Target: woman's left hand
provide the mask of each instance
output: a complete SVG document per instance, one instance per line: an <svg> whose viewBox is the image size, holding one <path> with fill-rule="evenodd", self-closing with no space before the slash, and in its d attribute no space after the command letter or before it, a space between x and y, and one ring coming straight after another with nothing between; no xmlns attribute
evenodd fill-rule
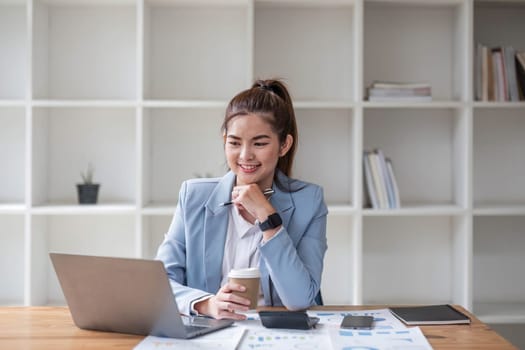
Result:
<svg viewBox="0 0 525 350"><path fill-rule="evenodd" d="M256 184L249 184L251 185L235 186L232 191L232 200L239 210L240 214L247 220L253 223L257 220L261 222L265 221L272 214L276 212L275 208L271 204L261 190ZM279 231L280 227L275 227L277 228L270 229L263 232L263 243L270 239Z"/></svg>
<svg viewBox="0 0 525 350"><path fill-rule="evenodd" d="M254 184L235 186L232 191L232 201L238 208L240 212L244 210L254 218L260 221L265 220L268 216L276 211L261 190L258 185Z"/></svg>
<svg viewBox="0 0 525 350"><path fill-rule="evenodd" d="M207 315L217 319L224 319L245 320L246 318L245 314L235 312L245 312L249 310L250 300L233 293L237 291L242 292L246 291L246 287L236 283L229 282L220 288L217 294L208 299L199 302L194 305L195 310L200 314Z"/></svg>

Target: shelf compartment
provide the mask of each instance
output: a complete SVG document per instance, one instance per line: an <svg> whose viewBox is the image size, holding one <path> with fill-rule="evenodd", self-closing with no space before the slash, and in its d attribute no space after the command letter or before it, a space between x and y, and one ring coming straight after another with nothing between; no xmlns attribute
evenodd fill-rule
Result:
<svg viewBox="0 0 525 350"><path fill-rule="evenodd" d="M13 204L18 204L20 205L25 203L25 163L26 155L25 108L3 107L0 110L0 164L2 164L2 169L0 173L0 205Z"/></svg>
<svg viewBox="0 0 525 350"><path fill-rule="evenodd" d="M142 218L142 257L146 259L154 259L156 256L158 248L164 239L164 235L168 232L173 216L173 211L170 215L144 215Z"/></svg>
<svg viewBox="0 0 525 350"><path fill-rule="evenodd" d="M423 4L417 3L377 1L366 1L364 9L364 96L367 96L366 88L374 81L423 82L431 84L433 101L467 101L467 58L469 43L467 25L468 15L467 2L435 2Z"/></svg>
<svg viewBox="0 0 525 350"><path fill-rule="evenodd" d="M523 136L525 132L525 120L523 111L519 109L508 109L476 108L474 112L473 125L473 192L474 208L490 207L495 208L502 207L516 207L525 206L525 186L523 186L523 175L525 171L525 163L522 152L525 148L525 140Z"/></svg>
<svg viewBox="0 0 525 350"><path fill-rule="evenodd" d="M137 14L134 2L130 1L103 4L99 2L82 2L74 4L62 1L53 1L35 0L33 8L34 21L33 26L33 94L36 99L137 99Z"/></svg>
<svg viewBox="0 0 525 350"><path fill-rule="evenodd" d="M310 101L352 102L354 98L356 76L354 47L356 31L355 8L346 2L336 6L332 4L311 3L307 6L290 2L282 4L255 2L254 67L255 77L282 77L289 86L294 99Z"/></svg>
<svg viewBox="0 0 525 350"><path fill-rule="evenodd" d="M464 252L467 247L467 220L461 216L446 216L438 217L430 216L428 217L365 217L363 223L363 286L364 304L428 304L451 303L465 304L465 292L461 286L461 280L469 273L463 263ZM458 286L454 281L460 281Z"/></svg>
<svg viewBox="0 0 525 350"><path fill-rule="evenodd" d="M26 90L28 82L28 66L27 68L28 44L26 10L25 1L10 1L6 3L0 2L0 50L2 57L0 61L0 77L2 77L2 82L0 85L0 100L19 99L24 99L26 95Z"/></svg>
<svg viewBox="0 0 525 350"><path fill-rule="evenodd" d="M474 1L474 10L473 14L474 26L474 45L480 43L489 47L508 46L512 46L516 49L521 51L525 50L525 44L523 40L523 32L525 32L525 21L522 20L525 16L525 2L512 1Z"/></svg>
<svg viewBox="0 0 525 350"><path fill-rule="evenodd" d="M343 109L296 109L296 115L298 127L299 140L292 177L320 185L324 188L324 194L327 204L351 206L352 202L354 150L356 149L355 128L353 110Z"/></svg>
<svg viewBox="0 0 525 350"><path fill-rule="evenodd" d="M0 290L0 305L24 305L24 286L25 264L24 251L25 247L24 240L24 215L0 215L0 279L3 281Z"/></svg>
<svg viewBox="0 0 525 350"><path fill-rule="evenodd" d="M322 277L321 290L324 303L328 305L344 305L353 304L355 298L353 292L357 257L355 255L355 249L354 220L352 216L344 216L329 214L327 220L327 239L328 249L325 255L323 272Z"/></svg>
<svg viewBox="0 0 525 350"><path fill-rule="evenodd" d="M475 217L473 223L473 311L475 315L482 318L484 322L501 323L525 322L525 274L523 268L525 264L525 256L522 249L525 244L525 216L497 216L493 217Z"/></svg>
<svg viewBox="0 0 525 350"><path fill-rule="evenodd" d="M136 171L136 109L116 108L34 108L33 113L33 164L32 175L33 189L32 206L67 205L76 205L78 201L76 184L82 182L80 173L86 171L89 162L94 166L94 182L101 184L98 199L98 204L125 203L129 205L135 205Z"/></svg>
<svg viewBox="0 0 525 350"><path fill-rule="evenodd" d="M224 109L151 108L144 110L143 121L143 153L143 198L145 206L174 206L177 202L179 190L182 182L188 179L200 176L207 176L219 177L224 175L227 171L221 128L224 115Z"/></svg>
<svg viewBox="0 0 525 350"><path fill-rule="evenodd" d="M144 33L144 95L146 99L173 100L192 100L229 99L242 90L246 89L251 84L251 54L249 22L249 7L245 4L228 5L220 4L211 4L204 7L179 2L171 3L145 0Z"/></svg>
<svg viewBox="0 0 525 350"><path fill-rule="evenodd" d="M423 209L430 207L451 208L467 208L467 178L468 112L464 109L371 109L364 110L363 146L365 150L380 149L384 152L385 156L391 159L401 199L401 208Z"/></svg>
<svg viewBox="0 0 525 350"><path fill-rule="evenodd" d="M498 47L512 47L518 51L525 51L525 46L522 33L525 32L525 24L523 20L525 16L525 3L516 1L474 1L473 19L474 59L477 60L476 48L478 44L484 45L490 49ZM484 104L504 107L514 104L518 106L523 106L524 102L517 102L480 102ZM479 77L476 71L474 77L474 85Z"/></svg>
<svg viewBox="0 0 525 350"><path fill-rule="evenodd" d="M49 252L55 252L75 254L126 257L135 257L135 217L131 215L86 216L67 215L63 216L33 216L32 221L31 275L30 305L65 305L65 301L49 256Z"/></svg>

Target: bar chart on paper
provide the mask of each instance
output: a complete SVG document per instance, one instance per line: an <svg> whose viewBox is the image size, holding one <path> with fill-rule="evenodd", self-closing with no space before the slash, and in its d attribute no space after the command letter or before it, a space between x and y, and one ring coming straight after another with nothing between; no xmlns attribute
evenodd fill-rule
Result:
<svg viewBox="0 0 525 350"><path fill-rule="evenodd" d="M326 332L320 332L319 329L310 331L299 330L297 331L292 330L260 329L250 329L244 338L238 350L271 349L299 349L318 350L326 349L330 341Z"/></svg>

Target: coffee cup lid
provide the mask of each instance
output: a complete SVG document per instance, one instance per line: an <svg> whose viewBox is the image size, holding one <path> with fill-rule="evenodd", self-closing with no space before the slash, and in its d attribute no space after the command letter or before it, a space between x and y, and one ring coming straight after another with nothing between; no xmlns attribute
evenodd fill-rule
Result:
<svg viewBox="0 0 525 350"><path fill-rule="evenodd" d="M228 275L231 278L249 278L260 277L259 269L256 267L252 268L236 269L231 270Z"/></svg>

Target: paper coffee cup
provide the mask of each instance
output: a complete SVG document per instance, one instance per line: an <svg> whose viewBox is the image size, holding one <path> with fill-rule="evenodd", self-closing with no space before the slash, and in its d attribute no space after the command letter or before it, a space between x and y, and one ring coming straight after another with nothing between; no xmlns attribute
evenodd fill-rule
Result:
<svg viewBox="0 0 525 350"><path fill-rule="evenodd" d="M241 285L245 286L246 290L243 292L235 291L233 293L239 296L249 299L250 303L249 308L254 309L257 307L259 290L260 277L259 268L246 268L244 269L233 269L229 272L228 276L230 282L234 282Z"/></svg>

